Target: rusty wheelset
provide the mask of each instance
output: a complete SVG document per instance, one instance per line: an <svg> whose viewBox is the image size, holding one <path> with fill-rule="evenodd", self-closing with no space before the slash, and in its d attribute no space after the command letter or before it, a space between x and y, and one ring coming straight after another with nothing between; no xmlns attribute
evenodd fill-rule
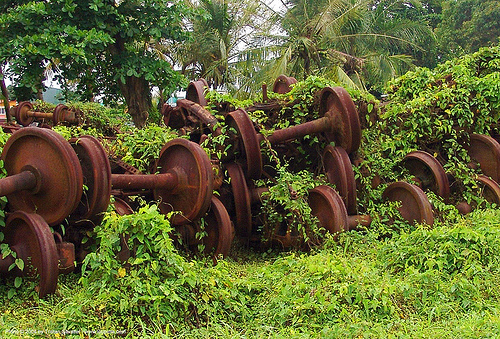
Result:
<svg viewBox="0 0 500 339"><path fill-rule="evenodd" d="M227 157L226 162L237 159L242 161L244 170L248 178L260 178L262 171L262 158L260 148L260 142L266 138L271 145L282 143L316 133L323 133L328 140L343 148L349 153L356 151L360 145L361 137L361 130L359 118L353 102L346 90L340 87L326 87L321 93L320 115L324 117L306 123L275 131L269 136L265 137L257 133L254 126L247 113L242 108L230 113L226 118L226 122L233 134L231 138L232 146Z"/></svg>
<svg viewBox="0 0 500 339"><path fill-rule="evenodd" d="M15 109L15 114L17 122L23 126L28 126L36 120L51 120L55 126L56 125L62 122L66 122L72 124L80 124L82 121L82 112L78 110L77 111L71 110L64 104L58 104L52 113L37 112L33 110L33 105L29 102L25 101L20 103Z"/></svg>

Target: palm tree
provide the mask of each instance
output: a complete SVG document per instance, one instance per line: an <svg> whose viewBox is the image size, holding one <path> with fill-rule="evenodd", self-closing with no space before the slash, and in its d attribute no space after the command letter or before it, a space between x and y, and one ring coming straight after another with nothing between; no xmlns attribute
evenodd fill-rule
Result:
<svg viewBox="0 0 500 339"><path fill-rule="evenodd" d="M347 85L360 88L371 87L379 87L386 81L411 67L412 57L401 53L410 49L420 49L419 42L433 33L424 22L411 21L393 13L394 8L402 4L399 0L376 1L370 0L290 0L284 4L288 9L284 14L274 11L274 21L280 28L282 33L267 36L272 42L273 52L277 55L265 69L268 79L273 79L280 74L285 73L300 79L312 74L318 74L327 76Z"/></svg>
<svg viewBox="0 0 500 339"><path fill-rule="evenodd" d="M193 79L203 77L215 88L222 87L231 88L238 80L241 70L237 65L243 50L249 45L253 33L260 21L259 16L259 3L251 0L202 0L190 2L191 6L199 11L190 24L192 35L191 41L177 46L173 53L176 60L182 67L182 73Z"/></svg>

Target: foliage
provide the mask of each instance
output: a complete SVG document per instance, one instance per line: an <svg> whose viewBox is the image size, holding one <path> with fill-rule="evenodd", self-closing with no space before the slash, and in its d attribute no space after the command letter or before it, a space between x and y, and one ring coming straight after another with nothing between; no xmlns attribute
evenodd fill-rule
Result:
<svg viewBox="0 0 500 339"><path fill-rule="evenodd" d="M104 142L111 155L119 158L145 173L149 173L154 168L156 159L158 159L161 150L166 143L179 136L174 132L168 128L152 124L148 124L143 129L131 128L127 131L117 135L116 139L108 140Z"/></svg>
<svg viewBox="0 0 500 339"><path fill-rule="evenodd" d="M33 88L34 93L42 89L42 82L46 77L46 69L49 68L54 76L66 89L72 88L86 100L100 94L115 99L118 93L125 99L136 125L142 128L151 105L150 89L155 86L172 91L181 81L180 75L174 71L164 55L158 54L154 47L159 44L182 40L187 37L181 20L188 14L187 8L181 2L163 1L68 1L59 0L50 2L42 1L33 1L26 3L12 3L0 16L0 62L9 64L9 74L18 85Z"/></svg>
<svg viewBox="0 0 500 339"><path fill-rule="evenodd" d="M466 54L477 52L480 47L487 47L499 43L498 38L500 34L500 3L496 1L458 0L451 1L443 1L442 21L437 25L436 34L439 44L439 52L444 61Z"/></svg>
<svg viewBox="0 0 500 339"><path fill-rule="evenodd" d="M432 36L426 22L415 19L411 20L399 15L394 15L393 9L404 2L398 1L357 1L327 0L325 1L288 1L286 14L275 13L274 21L284 33L266 36L271 41L269 49L276 55L272 62L264 67L270 78L275 78L282 73L292 75L299 79L303 79L312 74L319 74L334 79L345 87L372 88L378 90L388 79L401 74L412 66L410 59L405 53L420 49L424 41Z"/></svg>
<svg viewBox="0 0 500 339"><path fill-rule="evenodd" d="M455 179L452 203L463 201L482 203L475 178L478 172L466 166L470 161L466 148L469 134L474 133L497 133L500 104L497 93L500 88L500 81L498 69L499 47L481 49L476 53L441 64L433 70L420 68L408 73L388 85L389 101L375 121L367 119L370 128L363 130L363 143L359 156L363 161L360 168L356 169L358 178L363 184L357 188L363 193L359 194L362 198L361 205L368 206L377 200L379 189L383 189L384 184L398 179L397 173L405 174L401 162L409 152L416 150L426 151L435 156L443 165L445 169ZM375 192L371 186L376 178L383 184Z"/></svg>

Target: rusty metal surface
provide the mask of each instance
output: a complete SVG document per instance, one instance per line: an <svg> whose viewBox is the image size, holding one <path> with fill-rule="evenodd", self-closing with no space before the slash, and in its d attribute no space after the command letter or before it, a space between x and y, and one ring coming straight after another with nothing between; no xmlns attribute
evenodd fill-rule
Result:
<svg viewBox="0 0 500 339"><path fill-rule="evenodd" d="M24 126L28 126L34 121L34 117L28 115L28 112L32 110L33 106L30 102L24 101L17 105L15 112L16 121L21 125Z"/></svg>
<svg viewBox="0 0 500 339"><path fill-rule="evenodd" d="M70 222L77 222L83 220L88 220L97 225L101 223L103 216L109 205L111 193L111 170L109 161L106 152L100 143L95 137L89 136L83 136L76 139L71 139L70 143L77 155L82 169L83 183L87 188L83 193L77 208L69 217Z"/></svg>
<svg viewBox="0 0 500 339"><path fill-rule="evenodd" d="M75 270L75 263L76 259L75 250L75 245L70 242L66 242L62 240L62 236L57 232L54 232L53 234L55 241L57 251L58 255L58 270L59 274L69 274Z"/></svg>
<svg viewBox="0 0 500 339"><path fill-rule="evenodd" d="M82 170L77 156L71 146L62 136L51 130L33 127L26 127L12 134L4 147L1 158L4 162L4 166L9 176L17 174L29 169L39 175L35 191L31 190L18 191L6 196L11 210L20 210L31 213L38 213L52 226L60 223L76 208L82 196L83 180Z"/></svg>
<svg viewBox="0 0 500 339"><path fill-rule="evenodd" d="M389 201L398 201L402 203L399 210L403 218L411 223L417 222L432 225L434 219L431 204L422 189L415 185L400 181L391 184L385 189L382 196Z"/></svg>
<svg viewBox="0 0 500 339"><path fill-rule="evenodd" d="M237 163L229 163L225 165L230 179L232 194L234 201L234 206L236 217L235 226L235 230L238 236L244 238L251 237L252 229L251 201L250 194L242 168Z"/></svg>
<svg viewBox="0 0 500 339"><path fill-rule="evenodd" d="M114 202L113 204L116 211L119 216L120 214L120 216L133 214L134 212L130 205L124 200L120 198L116 197L114 197Z"/></svg>
<svg viewBox="0 0 500 339"><path fill-rule="evenodd" d="M184 110L189 114L187 120L191 120L192 124L197 125L197 130L203 131L208 127L209 131L215 135L220 135L221 131L218 126L218 122L217 118L201 105L195 102L191 101L187 99L179 99L177 102L177 106L174 110L178 108Z"/></svg>
<svg viewBox="0 0 500 339"><path fill-rule="evenodd" d="M443 167L435 157L428 153L423 151L415 151L406 155L405 160L405 166L413 176L417 177L420 184L419 186L424 190L429 189L437 195L441 197L446 201L449 199L450 193L450 185L445 171Z"/></svg>
<svg viewBox="0 0 500 339"><path fill-rule="evenodd" d="M207 105L207 101L204 94L205 88L209 86L206 80L202 78L198 79L200 80L190 82L187 88L186 93L186 99L187 99L198 104L202 106L206 106Z"/></svg>
<svg viewBox="0 0 500 339"><path fill-rule="evenodd" d="M67 106L63 104L58 104L55 108L53 113L52 116L52 120L54 124L55 125L56 125L66 120L66 115L68 114L68 110L69 110Z"/></svg>
<svg viewBox="0 0 500 339"><path fill-rule="evenodd" d="M359 148L361 140L361 126L358 114L355 105L347 91L341 87L326 87L321 91L320 98L320 105L319 112L320 116L328 117L331 121L330 127L329 131L324 131L327 138L338 146L344 148L349 154L355 151Z"/></svg>
<svg viewBox="0 0 500 339"><path fill-rule="evenodd" d="M290 92L291 88L291 85L297 83L297 80L293 77L289 77L285 75L281 75L279 76L278 76L273 85L273 87L272 91L276 93L283 94Z"/></svg>
<svg viewBox="0 0 500 339"><path fill-rule="evenodd" d="M13 274L28 276L33 277L38 276L38 293L41 299L48 294L53 294L56 289L59 271L58 264L58 254L54 238L49 227L40 215L27 213L19 211L13 213L8 216L5 227L3 231L5 238L4 242L8 244L12 250L14 250L19 258L23 259L25 267L23 273L15 267Z"/></svg>
<svg viewBox="0 0 500 339"><path fill-rule="evenodd" d="M262 173L263 164L260 146L259 139L254 126L247 113L243 109L239 109L230 113L226 117L226 124L228 127L231 143L231 147L228 151L228 157L223 162L233 161L235 158L243 163L241 164L247 178L252 179L259 179Z"/></svg>
<svg viewBox="0 0 500 339"><path fill-rule="evenodd" d="M198 219L204 215L210 205L213 192L213 177L212 166L207 154L198 144L180 138L169 141L162 149L156 165L157 171L161 174L165 173L174 174L177 178L175 189L157 187L154 191L155 198L160 201L159 207L162 213L166 214L172 211L178 211L183 213L174 215L172 222L175 226L188 223Z"/></svg>
<svg viewBox="0 0 500 339"><path fill-rule="evenodd" d="M477 134L472 134L470 137L470 143L467 149L470 157L480 165L481 171L483 174L490 177L498 183L500 179L500 144L493 138L487 135Z"/></svg>
<svg viewBox="0 0 500 339"><path fill-rule="evenodd" d="M330 233L335 234L347 230L348 226L347 211L343 201L339 194L330 186L322 185L309 191L308 203L312 210L312 214L318 218L320 226Z"/></svg>
<svg viewBox="0 0 500 339"><path fill-rule="evenodd" d="M329 183L335 185L336 189L342 198L346 207L348 214L352 215L357 214L357 200L356 183L353 169L347 152L343 148L336 146L328 145L323 152L323 166Z"/></svg>
<svg viewBox="0 0 500 339"><path fill-rule="evenodd" d="M220 200L213 195L211 202L211 206L207 214L204 218L204 231L208 234L201 239L204 249L205 254L211 255L215 257L221 256L226 257L229 253L234 236L234 228L226 209ZM198 222L198 231L202 231Z"/></svg>
<svg viewBox="0 0 500 339"><path fill-rule="evenodd" d="M481 189L481 196L488 202L493 204L500 205L500 188L499 184L495 181L484 175L479 175L477 180Z"/></svg>

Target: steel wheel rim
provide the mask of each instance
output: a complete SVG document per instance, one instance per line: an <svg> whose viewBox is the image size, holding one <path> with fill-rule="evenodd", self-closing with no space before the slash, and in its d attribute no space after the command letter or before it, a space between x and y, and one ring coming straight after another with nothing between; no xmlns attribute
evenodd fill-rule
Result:
<svg viewBox="0 0 500 339"><path fill-rule="evenodd" d="M12 134L5 145L1 157L8 175L12 175L22 172L26 166L30 166L38 170L41 174L43 179L40 188L36 194L26 191L16 192L7 196L8 202L13 210L21 210L26 212L39 214L52 226L57 225L75 210L82 196L83 184L83 176L81 167L77 156L70 144L60 135L52 130L33 127L26 127ZM24 158L18 155L25 154Z"/></svg>

